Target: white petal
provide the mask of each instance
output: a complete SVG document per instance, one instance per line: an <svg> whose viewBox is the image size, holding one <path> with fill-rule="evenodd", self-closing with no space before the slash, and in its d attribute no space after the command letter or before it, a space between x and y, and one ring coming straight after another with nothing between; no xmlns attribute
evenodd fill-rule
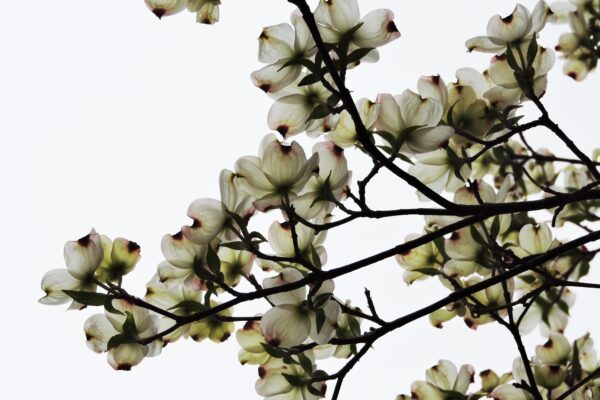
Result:
<svg viewBox="0 0 600 400"><path fill-rule="evenodd" d="M224 205L219 201L208 198L194 200L189 206L187 214L194 221L192 225L183 227L182 231L187 239L197 244L207 244L219 234L223 229L227 218Z"/></svg>
<svg viewBox="0 0 600 400"><path fill-rule="evenodd" d="M377 9L366 14L362 20L363 24L356 32L353 37L353 42L359 47L367 48L368 47L378 47L388 43L400 37L400 33L393 21L394 15L391 10L383 9Z"/></svg>
<svg viewBox="0 0 600 400"><path fill-rule="evenodd" d="M303 279L303 275L297 270L293 268L284 268L276 277L267 278L263 280L263 285L265 289L282 286L291 283L296 282ZM301 303L306 299L306 287L303 286L299 288L285 292L274 294L268 296L269 301L276 305L289 304L299 305Z"/></svg>
<svg viewBox="0 0 600 400"><path fill-rule="evenodd" d="M75 278L65 269L55 269L44 274L41 284L41 289L47 294L39 300L41 304L52 305L57 305L69 302L72 299L64 293L63 290L78 290L81 286L81 281Z"/></svg>
<svg viewBox="0 0 600 400"><path fill-rule="evenodd" d="M419 95L409 90L407 90L402 93L398 99L398 103L401 110L402 115L407 127L416 126L434 126L440 121L445 107L439 102L431 98L423 98Z"/></svg>
<svg viewBox="0 0 600 400"><path fill-rule="evenodd" d="M108 363L116 370L129 370L140 363L147 354L148 350L147 346L136 344L122 344L111 349L108 353Z"/></svg>
<svg viewBox="0 0 600 400"><path fill-rule="evenodd" d="M495 43L510 43L522 38L530 31L532 23L530 13L524 6L517 4L515 9L508 17L501 17L500 15L496 15L490 19L487 28L487 34Z"/></svg>
<svg viewBox="0 0 600 400"><path fill-rule="evenodd" d="M296 346L301 344L309 337L311 326L311 322L309 314L301 311L297 305L289 304L284 304L272 308L262 317L260 325L263 334L267 342L275 346L288 347Z"/></svg>
<svg viewBox="0 0 600 400"><path fill-rule="evenodd" d="M104 352L107 350L107 346L109 339L118 333L104 314L95 314L87 319L84 325L84 330L86 337L86 344L91 350L98 353Z"/></svg>
<svg viewBox="0 0 600 400"><path fill-rule="evenodd" d="M288 66L282 69L281 69L285 62L281 62L266 66L252 73L251 78L255 86L267 93L275 93L292 84L300 75L302 68L299 66Z"/></svg>
<svg viewBox="0 0 600 400"><path fill-rule="evenodd" d="M74 277L80 280L86 280L93 274L103 260L103 250L100 236L92 229L90 233L76 241L70 241L65 244L64 251L64 256L67 268L70 274Z"/></svg>
<svg viewBox="0 0 600 400"><path fill-rule="evenodd" d="M271 26L264 28L258 39L259 43L259 53L258 58L260 62L267 63L275 63L282 59L294 56L294 51L292 47L294 42L294 30L288 23L282 23L277 25Z"/></svg>

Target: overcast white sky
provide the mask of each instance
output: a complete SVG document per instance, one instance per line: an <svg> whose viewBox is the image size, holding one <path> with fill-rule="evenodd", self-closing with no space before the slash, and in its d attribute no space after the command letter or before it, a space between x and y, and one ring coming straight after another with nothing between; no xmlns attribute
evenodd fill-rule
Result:
<svg viewBox="0 0 600 400"><path fill-rule="evenodd" d="M93 311L73 312L38 305L40 279L46 270L63 267L62 250L65 241L85 235L92 226L111 237L124 236L141 244L143 257L135 272L126 279L126 287L141 295L161 258L159 242L165 232L175 233L187 220L185 212L193 198L218 196L218 172L231 166L240 155L255 154L261 137L268 132L265 116L272 101L250 84L249 73L258 68L256 39L262 27L286 21L293 8L282 0L224 0L221 23L211 27L197 25L189 12L159 21L144 7L143 1L31 0L27 1L2 1L0 20L0 178L2 182L0 238L3 245L4 286L0 298L3 320L0 331L1 398L93 399L137 397L149 399L172 398L255 398L256 367L241 367L237 361L237 343L233 339L220 346L182 341L167 347L159 358L148 359L130 373L114 372L102 357L86 349L81 325ZM465 53L464 40L484 32L489 17L497 12L507 15L515 4L505 0L410 1L362 0L362 11L383 7L394 9L403 38L383 48L381 62L351 71L350 86L359 96L373 97L380 92L400 93L406 88L415 88L419 75L440 73L448 83L457 67L472 66L483 69L489 60L487 55ZM342 399L392 399L396 394L409 391L410 381L424 378L424 370L442 358L473 363L477 371L491 367L506 372L516 354L509 336L497 326L483 326L475 333L456 320L440 332L421 320L381 340L345 381ZM337 295L363 305L362 289L369 286L383 316L389 318L414 310L446 293L435 280L408 288L401 280L402 270L390 259L338 282ZM598 75L593 73L583 85L567 80L554 68L545 102L558 123L587 151L599 146ZM329 235L330 266L337 266L401 242L407 234L420 231L422 220L415 219L357 223ZM600 339L600 322L585 313L597 313L598 294L577 290L577 304L567 333L571 339L590 330ZM372 196L385 204L417 204L412 188L390 186L383 178L375 183ZM533 134L535 144L557 147L547 132ZM349 152L357 177L366 165L358 153ZM540 42L552 46L561 29L550 29ZM534 334L526 338L530 346L540 341ZM600 281L596 264L590 280ZM535 1L522 1L531 8ZM259 302L254 310L264 310Z"/></svg>

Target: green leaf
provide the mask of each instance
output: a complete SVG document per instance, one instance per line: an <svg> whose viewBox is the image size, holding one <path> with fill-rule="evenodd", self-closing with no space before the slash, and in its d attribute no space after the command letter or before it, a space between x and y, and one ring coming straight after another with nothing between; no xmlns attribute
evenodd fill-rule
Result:
<svg viewBox="0 0 600 400"><path fill-rule="evenodd" d="M346 57L345 61L347 65L350 64L354 63L359 61L374 49L375 48L360 48L353 51Z"/></svg>
<svg viewBox="0 0 600 400"><path fill-rule="evenodd" d="M574 381L577 382L581 380L582 376L582 367L579 358L579 353L578 344L576 340L574 343L573 350L573 354L571 364L571 370L573 378Z"/></svg>
<svg viewBox="0 0 600 400"><path fill-rule="evenodd" d="M497 237L499 233L500 227L500 220L499 216L496 216L493 220L490 230L490 234L491 238L495 240Z"/></svg>
<svg viewBox="0 0 600 400"><path fill-rule="evenodd" d="M257 240L261 242L259 243L267 242L267 240L260 232L254 231L249 234L250 239L259 239Z"/></svg>
<svg viewBox="0 0 600 400"><path fill-rule="evenodd" d="M348 322L350 330L352 337L357 337L361 336L362 332L361 333L360 323L356 317L349 315L348 316Z"/></svg>
<svg viewBox="0 0 600 400"><path fill-rule="evenodd" d="M317 335L321 330L323 326L326 321L325 311L321 308L317 308L315 311L316 323Z"/></svg>
<svg viewBox="0 0 600 400"><path fill-rule="evenodd" d="M320 77L318 75L314 74L308 74L302 79L300 81L297 86L301 87L302 86L306 86L314 84L320 81Z"/></svg>
<svg viewBox="0 0 600 400"><path fill-rule="evenodd" d="M301 387L306 385L307 383L303 378L295 375L285 374L287 373L282 373L282 376L287 380L290 385L297 387Z"/></svg>
<svg viewBox="0 0 600 400"><path fill-rule="evenodd" d="M107 351L122 344L135 343L134 339L124 334L119 334L110 338L107 344Z"/></svg>
<svg viewBox="0 0 600 400"><path fill-rule="evenodd" d="M538 47L537 40L535 35L533 35L533 37L530 43L529 44L527 52L527 64L528 68L532 66L534 62L538 52Z"/></svg>
<svg viewBox="0 0 600 400"><path fill-rule="evenodd" d="M210 244L207 249L207 254L206 258L207 264L211 271L217 276L221 276L222 274L220 270L221 262L217 254Z"/></svg>
<svg viewBox="0 0 600 400"><path fill-rule="evenodd" d="M107 298L104 304L104 307L106 311L107 312L115 314L124 315L124 313L116 309L112 304L112 298Z"/></svg>
<svg viewBox="0 0 600 400"><path fill-rule="evenodd" d="M318 104L314 109L308 118L306 122L312 120L324 118L330 114L330 112L328 106L324 104Z"/></svg>
<svg viewBox="0 0 600 400"><path fill-rule="evenodd" d="M512 48L513 47L509 44L505 53L506 58L509 65L514 71L519 71L521 70L514 55Z"/></svg>
<svg viewBox="0 0 600 400"><path fill-rule="evenodd" d="M305 354L301 353L300 352L297 356L300 364L302 367L307 373L312 375L313 369L313 363Z"/></svg>
<svg viewBox="0 0 600 400"><path fill-rule="evenodd" d="M287 352L279 348L270 345L266 343L261 343L262 346L267 353L271 356L277 358L283 358L287 356L288 356Z"/></svg>
<svg viewBox="0 0 600 400"><path fill-rule="evenodd" d="M70 297L75 301L82 304L90 306L101 306L105 305L106 301L110 301L113 297L106 294L93 292L83 291L63 290L63 292Z"/></svg>
<svg viewBox="0 0 600 400"><path fill-rule="evenodd" d="M473 239L479 244L484 247L488 245L487 243L481 235L480 233L474 225L470 225L469 227L470 229L470 233Z"/></svg>
<svg viewBox="0 0 600 400"><path fill-rule="evenodd" d="M334 107L340 102L340 98L335 94L331 94L328 98L326 102L329 107Z"/></svg>
<svg viewBox="0 0 600 400"><path fill-rule="evenodd" d="M317 297L313 299L312 303L314 308L322 308L331 298L333 294L331 293L322 293L317 296Z"/></svg>
<svg viewBox="0 0 600 400"><path fill-rule="evenodd" d="M124 334L133 339L137 337L137 330L135 320L133 314L129 312L126 312L126 319L122 326L123 332Z"/></svg>
<svg viewBox="0 0 600 400"><path fill-rule="evenodd" d="M322 265L320 257L315 248L312 244L311 246L311 259L312 263L315 268L320 269L322 268Z"/></svg>
<svg viewBox="0 0 600 400"><path fill-rule="evenodd" d="M317 72L318 71L318 67L311 60L300 58L295 58L288 61L280 68L279 68L278 72L290 66L302 65L303 66L313 73Z"/></svg>

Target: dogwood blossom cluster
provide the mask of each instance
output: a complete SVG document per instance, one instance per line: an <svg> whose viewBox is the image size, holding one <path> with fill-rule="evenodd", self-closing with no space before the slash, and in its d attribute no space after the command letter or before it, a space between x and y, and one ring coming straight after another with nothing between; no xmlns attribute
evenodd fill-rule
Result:
<svg viewBox="0 0 600 400"><path fill-rule="evenodd" d="M320 0L313 11L303 0L289 0L298 7L289 22L265 27L259 35L258 61L264 65L250 75L253 84L273 100L265 123L269 129L255 152L241 157L219 176L220 197L195 199L187 209L188 223L161 238L163 258L147 284L145 296L137 297L124 290L124 280L139 262L141 247L125 238L112 239L94 232L64 245L65 268L50 271L42 277L43 303L53 305L70 303L69 308L104 307L103 313L90 316L83 326L88 347L96 353L106 353L109 364L117 370L129 370L147 357L159 355L165 345L187 339L222 343L233 335L240 346L239 363L258 367L257 394L268 400L319 399L328 395L327 382L336 380L332 398L339 396L341 382L376 340L407 323L403 317L389 321L379 316L369 290L365 291L366 307L356 307L335 294L337 277L393 256L403 271L403 280L408 285L435 278L450 292L446 300L423 313L436 329L460 319L471 330L495 323L505 326L518 344L519 354L510 373L499 375L490 369L479 373L481 388L470 392L476 374L472 365L441 360L426 372L426 379L412 384L410 398L424 400L495 398L500 400L561 399L596 400L600 395L600 365L589 334L571 342L564 336L575 299L574 286L596 286L583 281L597 252L585 244L596 240L594 226L600 205L598 161L577 152L540 102L549 87L547 76L556 61L554 50L537 43L546 24L568 21L573 31L562 35L556 50L565 57L564 72L580 81L597 65L600 33L598 1L538 2L532 11L519 4L510 15L491 17L484 35L467 40L467 50L493 54L488 69L481 71L467 67L458 69L453 79L434 75L420 77L415 86L396 93L380 93L354 100L345 78L364 62L376 62L380 58L379 48L401 37L391 11L383 9L361 14L357 0ZM325 244L329 230L359 218L384 218L408 214L424 215L423 225L395 248L341 267L329 267ZM392 173L426 205L416 210L378 210L366 200L367 184L383 168ZM146 4L159 19L186 9L197 14L198 22L212 24L218 20L218 0L146 0ZM559 137L578 158L557 157L548 149L535 149L526 141L529 129L545 129ZM356 149L364 153L374 162L371 171L355 182L346 154ZM520 337L538 328L547 339L530 358L524 353ZM236 315L234 305L260 299L264 307L251 316ZM589 234L574 242L563 239L563 226L576 226ZM318 368L318 361L330 358L341 360L347 364L335 373ZM528 101L542 116L527 121L521 107ZM266 219L268 228L263 234L255 228ZM312 139L312 147L300 144Z"/></svg>
<svg viewBox="0 0 600 400"><path fill-rule="evenodd" d="M478 375L479 379L475 383L476 371L469 363L458 368L450 360L441 360L435 365L427 370L425 381L416 381L411 384L411 395L398 395L395 400L420 399L430 399L434 400L480 398L487 397L499 400L525 400L531 398L530 388L519 386L522 382L528 382L528 377L522 358L515 358L511 371L500 375L491 369L482 370ZM600 364L592 338L587 334L571 342L561 333L552 333L544 344L535 347L535 355L528 362L535 376L538 391L546 398L558 398L569 390L575 383L587 378L591 378L586 384L579 387L569 396L574 399L596 399L600 394L600 379L594 379L593 374Z"/></svg>

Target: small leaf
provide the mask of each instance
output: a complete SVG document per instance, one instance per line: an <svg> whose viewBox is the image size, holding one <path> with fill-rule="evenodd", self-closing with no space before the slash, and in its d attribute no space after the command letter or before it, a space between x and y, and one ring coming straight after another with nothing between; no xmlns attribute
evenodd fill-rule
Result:
<svg viewBox="0 0 600 400"><path fill-rule="evenodd" d="M470 225L470 233L472 237L476 242L482 246L487 246L487 243L481 235L480 233L474 225Z"/></svg>
<svg viewBox="0 0 600 400"><path fill-rule="evenodd" d="M270 345L266 343L261 343L262 346L267 353L271 356L277 358L283 358L289 355L283 350L279 348Z"/></svg>
<svg viewBox="0 0 600 400"><path fill-rule="evenodd" d="M527 64L528 68L532 66L534 62L538 52L538 46L536 36L534 35L530 43L529 44L527 52Z"/></svg>
<svg viewBox="0 0 600 400"><path fill-rule="evenodd" d="M135 320L133 314L129 312L126 312L126 319L122 326L123 332L123 333L134 340L137 336L137 330Z"/></svg>
<svg viewBox="0 0 600 400"><path fill-rule="evenodd" d="M282 376L287 380L290 385L297 387L301 387L306 385L307 383L303 378L295 375L285 374L287 373L282 373Z"/></svg>
<svg viewBox="0 0 600 400"><path fill-rule="evenodd" d="M108 297L110 298L107 298L104 304L104 307L106 311L107 312L115 314L124 315L124 313L116 309L112 304L112 298Z"/></svg>
<svg viewBox="0 0 600 400"><path fill-rule="evenodd" d="M318 104L314 109L308 118L306 122L310 121L311 120L320 119L324 118L330 114L330 112L328 106L324 104Z"/></svg>
<svg viewBox="0 0 600 400"><path fill-rule="evenodd" d="M299 58L295 58L288 61L280 68L279 68L278 72L290 66L302 65L312 72L314 73L318 71L318 67L311 61L307 59Z"/></svg>
<svg viewBox="0 0 600 400"><path fill-rule="evenodd" d="M490 235L493 240L495 240L497 237L499 233L500 227L500 220L499 216L496 216L493 220L490 230Z"/></svg>
<svg viewBox="0 0 600 400"><path fill-rule="evenodd" d="M302 367L307 373L312 375L313 369L313 363L305 354L301 353L300 352L297 356L300 364Z"/></svg>
<svg viewBox="0 0 600 400"><path fill-rule="evenodd" d="M206 258L207 264L212 272L217 276L218 276L222 275L220 269L221 262L217 254L213 248L209 245L207 250L207 254Z"/></svg>
<svg viewBox="0 0 600 400"><path fill-rule="evenodd" d="M317 335L321 330L326 321L325 311L321 308L319 308L315 310L316 323Z"/></svg>
<svg viewBox="0 0 600 400"><path fill-rule="evenodd" d="M93 292L83 291L64 290L63 292L70 297L75 301L82 304L90 306L100 306L104 305L107 300L112 300L112 297L106 294Z"/></svg>
<svg viewBox="0 0 600 400"><path fill-rule="evenodd" d="M323 293L318 295L314 300L313 298L313 307L316 308L322 308L331 298L333 294L331 293Z"/></svg>
<svg viewBox="0 0 600 400"><path fill-rule="evenodd" d="M359 61L374 49L375 48L360 48L353 51L346 57L345 61L347 65L350 64L354 63Z"/></svg>
<svg viewBox="0 0 600 400"><path fill-rule="evenodd" d="M352 337L357 337L361 336L361 331L360 324L357 318L349 315L348 318L348 322L350 330Z"/></svg>
<svg viewBox="0 0 600 400"><path fill-rule="evenodd" d="M509 44L505 53L507 62L511 68L515 71L520 71L520 68L515 58L512 48L513 47Z"/></svg>
<svg viewBox="0 0 600 400"><path fill-rule="evenodd" d="M571 363L573 380L576 382L580 381L582 377L582 367L579 358L579 353L578 344L576 340L574 343L573 350L573 354Z"/></svg>
<svg viewBox="0 0 600 400"><path fill-rule="evenodd" d="M320 81L320 77L318 75L314 74L308 74L302 79L300 81L297 86L302 87L302 86L306 86L314 84Z"/></svg>

